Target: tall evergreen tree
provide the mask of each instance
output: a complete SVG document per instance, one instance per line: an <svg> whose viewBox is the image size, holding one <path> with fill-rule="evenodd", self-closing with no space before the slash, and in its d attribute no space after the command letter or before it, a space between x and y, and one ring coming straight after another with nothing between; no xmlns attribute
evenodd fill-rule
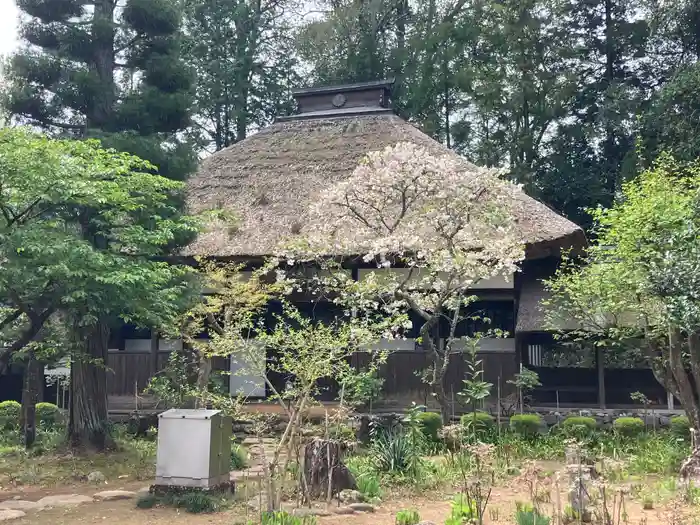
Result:
<svg viewBox="0 0 700 525"><path fill-rule="evenodd" d="M178 134L188 126L191 101L191 75L180 59L180 3L167 0L127 0L124 4L113 0L18 0L17 5L27 17L20 29L25 46L10 59L8 74L9 81L3 93L3 106L17 121L39 127L53 134L77 139L100 138L103 144L137 155L152 162L162 175L175 179L183 179L193 169L194 157L191 147L179 140ZM71 418L69 427L73 443L104 446L106 413L106 360L110 321L119 315L116 309L100 309L86 301L82 311L75 307L66 322L73 344ZM76 226L84 241L96 250L114 249L111 243L120 242L100 231L99 206L88 206L82 210ZM95 277L86 273L82 278L86 282ZM168 218L153 215L151 221ZM177 216L176 209L169 207L170 212Z"/></svg>
<svg viewBox="0 0 700 525"><path fill-rule="evenodd" d="M296 60L291 22L284 9L289 2L285 0L187 0L185 4L183 56L187 64L196 72L194 132L206 149L218 150L245 138L251 129L262 127L272 121L276 116L290 113L292 108L291 88L298 87L298 80L294 70Z"/></svg>
<svg viewBox="0 0 700 525"><path fill-rule="evenodd" d="M17 5L28 18L21 24L20 33L25 46L11 58L7 73L9 81L3 96L3 106L18 121L38 126L50 132L76 138L97 137L106 145L135 154L154 163L162 175L181 180L193 169L194 159L191 148L177 139L176 134L188 126L191 101L191 75L179 58L180 3L167 0L129 0L124 4L111 0L18 0Z"/></svg>

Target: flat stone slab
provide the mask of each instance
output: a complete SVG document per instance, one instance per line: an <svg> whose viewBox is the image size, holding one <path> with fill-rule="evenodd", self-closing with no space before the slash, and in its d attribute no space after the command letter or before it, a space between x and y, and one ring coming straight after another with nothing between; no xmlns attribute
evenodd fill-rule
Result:
<svg viewBox="0 0 700 525"><path fill-rule="evenodd" d="M298 508L294 508L291 514L296 517L308 517L315 516L319 517L330 516L331 514L328 510L319 508L309 508L302 507Z"/></svg>
<svg viewBox="0 0 700 525"><path fill-rule="evenodd" d="M33 510L38 510L44 507L37 502L22 500L15 500L14 499L0 503L0 510L18 510L22 511Z"/></svg>
<svg viewBox="0 0 700 525"><path fill-rule="evenodd" d="M4 510L0 510L0 522L9 521L21 518L25 516L25 512L20 510L6 509Z"/></svg>
<svg viewBox="0 0 700 525"><path fill-rule="evenodd" d="M92 497L74 494L70 494L68 495L60 495L48 496L40 499L37 503L44 507L53 507L72 506L87 503L91 503L94 501Z"/></svg>
<svg viewBox="0 0 700 525"><path fill-rule="evenodd" d="M347 505L347 507L352 509L355 511L359 512L374 513L376 509L373 505L365 503L352 503Z"/></svg>
<svg viewBox="0 0 700 525"><path fill-rule="evenodd" d="M112 501L127 500L136 498L137 493L131 491L121 490L111 490L109 491L102 491L94 494L93 498L97 501Z"/></svg>

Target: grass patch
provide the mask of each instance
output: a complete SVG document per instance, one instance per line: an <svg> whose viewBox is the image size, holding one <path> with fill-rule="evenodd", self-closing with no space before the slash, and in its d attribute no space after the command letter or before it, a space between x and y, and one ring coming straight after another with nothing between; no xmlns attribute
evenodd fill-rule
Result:
<svg viewBox="0 0 700 525"><path fill-rule="evenodd" d="M155 473L156 443L145 439L135 438L124 431L121 427L117 427L113 434L118 450L105 453L94 453L76 454L67 447L65 429L57 426L38 429L36 442L32 449L25 451L18 432L10 431L0 432L0 486L19 486L28 485L51 486L85 481L88 474L98 470L110 481L122 476L138 480L151 479Z"/></svg>

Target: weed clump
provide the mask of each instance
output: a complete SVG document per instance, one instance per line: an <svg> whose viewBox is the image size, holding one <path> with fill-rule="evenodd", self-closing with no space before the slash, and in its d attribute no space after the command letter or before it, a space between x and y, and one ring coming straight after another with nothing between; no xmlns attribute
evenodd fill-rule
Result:
<svg viewBox="0 0 700 525"><path fill-rule="evenodd" d="M690 437L690 426L689 419L685 416L675 416L670 419L670 425L671 433L677 437L688 440Z"/></svg>

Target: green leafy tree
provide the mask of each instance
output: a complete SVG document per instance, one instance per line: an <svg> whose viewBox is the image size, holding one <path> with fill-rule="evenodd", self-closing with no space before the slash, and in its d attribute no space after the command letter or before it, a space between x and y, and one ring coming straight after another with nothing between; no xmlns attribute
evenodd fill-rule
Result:
<svg viewBox="0 0 700 525"><path fill-rule="evenodd" d="M680 400L694 429L700 430L700 396L696 385L700 384L700 260L700 163L683 164L663 154L651 168L623 186L623 199L608 209L596 209L593 213L596 224L597 241L589 250L582 267L568 263L548 285L554 296L550 304L551 316L571 315L581 324L574 336L597 338L599 344L605 344L605 339L624 340L634 337L638 338L657 379ZM696 449L682 469L683 475L697 477L700 458L700 450Z"/></svg>
<svg viewBox="0 0 700 525"><path fill-rule="evenodd" d="M299 86L294 69L296 58L290 17L284 11L290 2L282 0L253 1L249 0L185 0L183 51L184 62L197 74L194 89L195 115L193 129L199 140L207 149L219 150L245 138L250 131L268 125L276 116L292 113L291 89Z"/></svg>
<svg viewBox="0 0 700 525"><path fill-rule="evenodd" d="M35 339L52 315L58 314L67 331L67 341L71 354L71 410L70 433L73 444L103 448L107 443L106 361L110 319L120 317L127 321L156 327L173 322L195 287L191 286L191 270L154 258L179 235L194 231L195 222L178 214L174 206L181 184L153 174L153 165L131 155L101 148L96 141L56 140L18 128L0 130L0 284L0 300L7 309L0 329L10 340L2 355L4 362Z"/></svg>
<svg viewBox="0 0 700 525"><path fill-rule="evenodd" d="M105 145L134 154L158 166L160 173L170 178L182 179L192 170L194 159L191 148L175 135L189 125L191 74L183 65L179 55L180 3L167 0L129 0L123 4L110 0L20 0L16 3L25 16L20 27L23 48L10 57L6 73L7 81L3 97L3 107L16 121L38 126L53 133L78 138L92 137L102 139Z"/></svg>

